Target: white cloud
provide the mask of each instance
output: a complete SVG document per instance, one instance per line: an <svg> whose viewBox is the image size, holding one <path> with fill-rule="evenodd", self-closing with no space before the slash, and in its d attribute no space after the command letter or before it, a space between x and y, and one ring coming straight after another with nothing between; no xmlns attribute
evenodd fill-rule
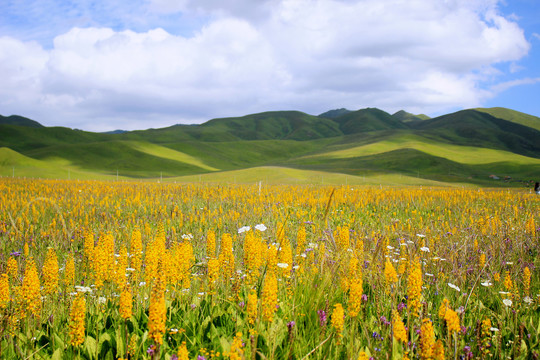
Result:
<svg viewBox="0 0 540 360"><path fill-rule="evenodd" d="M458 107L476 106L499 90L485 88L484 81L496 79L495 63L511 62L516 70L515 62L527 54L530 46L518 25L497 12L497 0L406 1L382 0L282 0L257 2L242 0L227 2L211 0L154 0L149 8L164 13L195 12L209 15L209 21L190 36L180 36L156 27L148 31L116 31L107 27L74 28L57 36L51 49L45 49L36 43L19 41L11 37L0 37L0 72L5 79L0 94L0 114L19 113L50 125L64 125L92 130L128 129L165 126L180 122L198 122L221 116L243 115L251 112L282 109L297 109L316 114L332 108L376 106L389 111L403 109L428 113Z"/></svg>

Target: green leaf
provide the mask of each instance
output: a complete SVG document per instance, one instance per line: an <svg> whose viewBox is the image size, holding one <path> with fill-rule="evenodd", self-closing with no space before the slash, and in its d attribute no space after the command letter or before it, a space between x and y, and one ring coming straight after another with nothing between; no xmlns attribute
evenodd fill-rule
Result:
<svg viewBox="0 0 540 360"><path fill-rule="evenodd" d="M85 339L84 345L84 349L90 359L94 358L97 352L97 346L98 346L97 342L93 337L89 336L88 335Z"/></svg>
<svg viewBox="0 0 540 360"><path fill-rule="evenodd" d="M51 358L51 360L59 360L63 359L63 352L62 348L57 348L54 352Z"/></svg>

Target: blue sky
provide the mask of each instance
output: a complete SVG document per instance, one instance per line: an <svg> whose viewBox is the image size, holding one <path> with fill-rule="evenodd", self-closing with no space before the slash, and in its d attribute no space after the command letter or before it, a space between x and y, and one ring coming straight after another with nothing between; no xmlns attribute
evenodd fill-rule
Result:
<svg viewBox="0 0 540 360"><path fill-rule="evenodd" d="M352 110L374 106L392 113L401 109L433 116L465 108L501 106L540 116L540 2L536 0L274 0L152 0L114 1L4 0L0 5L0 72L3 82L0 92L0 115L20 114L50 126L64 126L94 131L159 127L182 123L200 123L215 117L238 116L262 111L295 109L315 115L341 106Z"/></svg>

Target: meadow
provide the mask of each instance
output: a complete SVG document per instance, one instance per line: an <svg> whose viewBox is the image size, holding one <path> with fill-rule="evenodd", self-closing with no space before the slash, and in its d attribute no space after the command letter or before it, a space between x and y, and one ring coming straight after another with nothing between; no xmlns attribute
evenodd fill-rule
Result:
<svg viewBox="0 0 540 360"><path fill-rule="evenodd" d="M470 359L536 359L540 357L540 227L540 197L526 190L428 187L277 185L257 184L157 183L137 181L39 180L0 177L0 353L2 359Z"/></svg>

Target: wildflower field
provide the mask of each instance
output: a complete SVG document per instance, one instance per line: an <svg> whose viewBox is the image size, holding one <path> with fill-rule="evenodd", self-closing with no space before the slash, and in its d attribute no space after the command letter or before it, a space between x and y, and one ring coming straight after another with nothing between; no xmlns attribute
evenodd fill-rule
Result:
<svg viewBox="0 0 540 360"><path fill-rule="evenodd" d="M0 349L2 359L326 359L540 359L540 259L539 220L540 197L521 190L496 189L347 187L181 184L131 182L63 181L2 178L0 182Z"/></svg>

